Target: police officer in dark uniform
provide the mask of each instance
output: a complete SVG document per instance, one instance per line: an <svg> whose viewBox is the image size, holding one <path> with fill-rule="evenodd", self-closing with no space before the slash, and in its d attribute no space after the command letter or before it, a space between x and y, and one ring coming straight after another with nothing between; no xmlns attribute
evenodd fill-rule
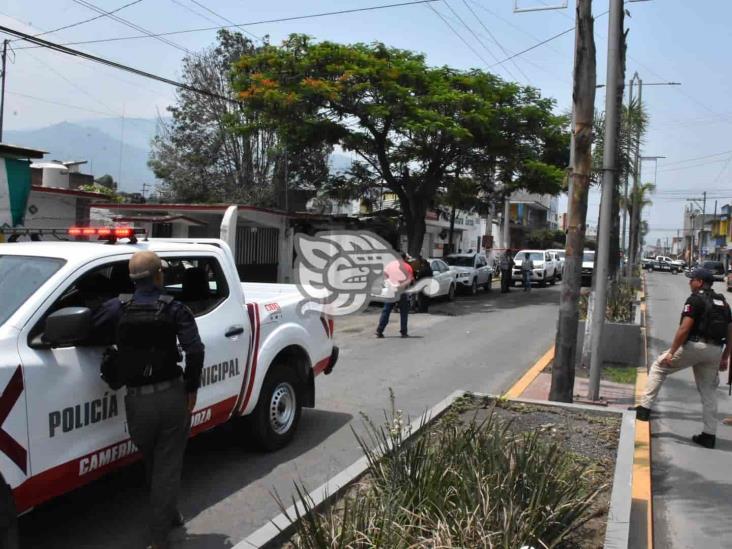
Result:
<svg viewBox="0 0 732 549"><path fill-rule="evenodd" d="M127 389L125 400L127 419L131 439L143 454L150 492L152 548L167 548L169 532L176 526L182 526L183 519L177 508L177 501L184 453L189 433L191 413L195 406L204 358L204 350L193 315L186 306L163 293L163 262L154 252L141 251L134 254L129 262L130 277L135 283L135 294L109 300L96 311L94 317L95 330L116 342L118 349L117 362ZM184 372L179 365L178 341L185 352L186 367Z"/></svg>
<svg viewBox="0 0 732 549"><path fill-rule="evenodd" d="M698 267L688 274L691 293L684 304L679 325L669 349L661 354L654 362L650 368L645 389L636 410L636 418L641 421L649 421L651 408L667 376L683 369L691 367L702 402L704 427L702 433L692 436L692 442L708 448L714 448L716 441L717 417L717 399L716 390L719 383L718 371L724 371L728 368L732 338L732 311L723 296L713 292L712 287L714 280L712 271Z"/></svg>

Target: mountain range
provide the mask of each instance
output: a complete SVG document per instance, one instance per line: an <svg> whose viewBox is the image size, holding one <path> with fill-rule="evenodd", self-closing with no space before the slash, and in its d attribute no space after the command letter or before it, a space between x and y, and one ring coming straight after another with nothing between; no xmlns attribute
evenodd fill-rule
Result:
<svg viewBox="0 0 732 549"><path fill-rule="evenodd" d="M71 122L64 122L40 128L17 130L5 130L3 142L48 151L44 160L86 160L90 163L81 170L87 173L92 173L96 178L109 173L119 184L119 190L127 192L141 192L143 183L154 184L158 182L153 173L147 165L150 151L150 144L157 131L158 119L130 118L100 118ZM351 158L345 154L337 152L330 157L331 168L333 172L347 170L351 164Z"/></svg>

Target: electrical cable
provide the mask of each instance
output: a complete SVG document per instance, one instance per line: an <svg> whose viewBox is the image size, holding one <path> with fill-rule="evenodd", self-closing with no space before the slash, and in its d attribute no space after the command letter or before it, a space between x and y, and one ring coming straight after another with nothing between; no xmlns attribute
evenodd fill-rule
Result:
<svg viewBox="0 0 732 549"><path fill-rule="evenodd" d="M151 34L117 37L93 40L69 42L57 45L62 46L68 46L99 43L104 43L149 38L154 38L200 32L214 31L242 26L251 26L274 23L278 23L311 19L316 18L373 11L398 7L426 4L437 2L440 0L412 0L402 2L358 8L317 13L299 16L295 16L241 23L237 25L229 25L199 28L190 29ZM28 49L26 48L16 48L19 49Z"/></svg>
<svg viewBox="0 0 732 549"><path fill-rule="evenodd" d="M505 56L510 56L511 54L504 47L496 38L487 26L478 15L470 6L466 0L462 0L463 3L468 10L488 34L496 45L500 48L504 55ZM515 67L528 83L531 83L530 79L520 67L515 60L511 60L511 61Z"/></svg>
<svg viewBox="0 0 732 549"><path fill-rule="evenodd" d="M696 161L719 156L723 156L732 153L732 150L729 150L721 152L692 158L670 162L663 162L664 167L668 166L673 165L681 164L689 162L694 162Z"/></svg>
<svg viewBox="0 0 732 549"><path fill-rule="evenodd" d="M45 31L35 35L37 37L39 37L48 34L54 33L76 27L77 26L94 21L101 18L106 17L106 14L100 15L70 24L51 30ZM117 8L107 13L113 14L118 12L126 8L139 3L144 0L134 0ZM18 39L11 41L14 42L22 39Z"/></svg>
<svg viewBox="0 0 732 549"><path fill-rule="evenodd" d="M427 4L427 7L433 11L463 43L487 66L491 66L480 53L457 31L443 15L430 4Z"/></svg>
<svg viewBox="0 0 732 549"><path fill-rule="evenodd" d="M261 42L262 38L250 32L241 26L235 23L231 20L223 16L212 10L197 0L190 0L191 2L207 11L216 17L234 26L239 29L246 34L251 36Z"/></svg>
<svg viewBox="0 0 732 549"><path fill-rule="evenodd" d="M524 54L550 42L575 30L575 27L572 27L537 43L500 61L492 67L506 62ZM596 20L603 16L608 14L609 10L596 16L595 19Z"/></svg>
<svg viewBox="0 0 732 549"><path fill-rule="evenodd" d="M0 26L0 32L21 38L27 41L60 53L81 58L131 73L139 76L168 84L176 87L182 89L210 97L227 101L238 103L236 100L202 89L158 75L81 51L77 50L39 38L33 36L4 26Z"/></svg>
<svg viewBox="0 0 732 549"><path fill-rule="evenodd" d="M498 61L498 57L493 53L474 31L463 19L455 10L449 3L447 0L443 0L443 3L450 11L460 23L473 37L492 58L496 61ZM504 67L503 67L511 78L515 80L515 77Z"/></svg>
<svg viewBox="0 0 732 549"><path fill-rule="evenodd" d="M61 106L78 110L85 111L90 113L108 116L115 113L111 113L108 111L100 111L80 106L57 101L49 99L12 91L6 90L6 94L20 97L57 106Z"/></svg>
<svg viewBox="0 0 732 549"><path fill-rule="evenodd" d="M190 55L191 51L186 48L175 43L165 38L155 36L153 32L146 29L132 22L104 10L85 0L72 0L76 3L103 15L115 21L145 34L149 37L154 38L159 41L176 49Z"/></svg>

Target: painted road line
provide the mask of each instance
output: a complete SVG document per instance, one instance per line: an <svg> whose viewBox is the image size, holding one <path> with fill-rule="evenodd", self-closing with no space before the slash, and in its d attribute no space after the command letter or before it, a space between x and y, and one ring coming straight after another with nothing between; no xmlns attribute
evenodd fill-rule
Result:
<svg viewBox="0 0 732 549"><path fill-rule="evenodd" d="M633 532L631 546L636 548L653 549L653 512L651 454L651 422L636 421L634 463L633 470L631 522L633 526ZM640 306L642 318L643 348L643 364L638 368L635 389L635 401L638 406L646 384L648 373L648 333L645 276L643 282L644 289Z"/></svg>
<svg viewBox="0 0 732 549"><path fill-rule="evenodd" d="M550 364L554 357L555 349L554 344L527 372L504 394L504 398L519 398L521 395L544 369Z"/></svg>

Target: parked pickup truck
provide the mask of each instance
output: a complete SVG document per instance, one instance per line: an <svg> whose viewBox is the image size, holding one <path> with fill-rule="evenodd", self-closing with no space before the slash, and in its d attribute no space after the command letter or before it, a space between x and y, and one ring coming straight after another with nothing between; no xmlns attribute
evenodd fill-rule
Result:
<svg viewBox="0 0 732 549"><path fill-rule="evenodd" d="M669 272L676 274L683 271L683 262L677 261L665 256L656 256L648 265L648 269L654 271L662 271Z"/></svg>
<svg viewBox="0 0 732 549"><path fill-rule="evenodd" d="M128 242L24 241L0 244L0 525L11 527L0 532L0 547L11 534L16 514L70 491L140 457L126 430L123 389L113 392L99 376L102 347L89 345L91 311L109 298L133 291L126 266L134 251L152 250L169 263L164 273L166 291L192 308L206 352L200 387L191 423L191 437L238 416L245 416L241 437L252 439L265 450L276 450L290 441L297 427L302 407L314 407L314 378L321 373L330 373L338 358L338 348L333 344L333 320L316 314L302 316L296 309L302 298L294 285L241 283L229 245L220 239L135 239L133 234Z"/></svg>

